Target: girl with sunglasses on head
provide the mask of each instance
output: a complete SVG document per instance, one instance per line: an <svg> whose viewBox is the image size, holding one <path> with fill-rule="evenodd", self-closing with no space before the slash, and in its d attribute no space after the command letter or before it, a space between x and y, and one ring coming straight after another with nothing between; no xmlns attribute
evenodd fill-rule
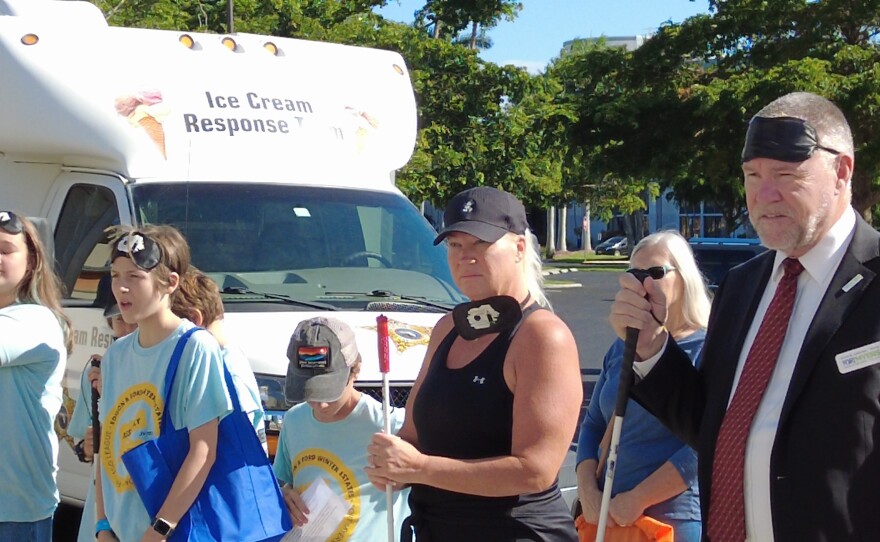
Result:
<svg viewBox="0 0 880 542"><path fill-rule="evenodd" d="M52 424L62 405L62 380L68 354L72 351L72 336L69 322L60 310L61 286L33 224L25 218L9 211L0 211L0 412L3 416L4 435L13 435L0 448L0 540L50 542L52 535L52 519L59 500L56 482L58 443Z"/></svg>
<svg viewBox="0 0 880 542"><path fill-rule="evenodd" d="M102 431L96 492L96 535L99 541L157 541L167 539L197 497L214 462L217 446L218 423L231 409L231 402L224 381L221 350L216 340L207 332L198 331L188 339L179 361L179 367L169 397L163 397L165 377L174 349L182 335L196 326L172 313L171 306L181 280L188 271L190 263L189 247L179 232L170 226L146 226L136 230L120 229L115 232L111 262L112 290L124 320L138 326L137 330L113 343L107 350L102 368L102 398L99 415ZM150 517L123 464L122 455L133 448L158 436L160 419L165 408L170 409L170 418L176 428L187 428L189 433L189 451L164 502L155 517Z"/></svg>
<svg viewBox="0 0 880 542"><path fill-rule="evenodd" d="M656 528L663 524L673 526L675 542L698 542L701 535L701 520L697 480L697 460L695 451L676 438L639 404L629 400L623 425L609 511L608 526L635 526L643 529ZM658 284L668 299L668 316L663 324L696 365L699 361L710 309L707 287L686 240L678 232L666 231L647 236L636 245L631 255L629 271L643 280L649 278ZM606 435L613 419L624 347L624 341L618 338L606 353L600 375L591 398L589 408L580 428L577 457L578 494L586 523L581 528L598 525L602 493L601 483L605 481L604 460L608 446Z"/></svg>

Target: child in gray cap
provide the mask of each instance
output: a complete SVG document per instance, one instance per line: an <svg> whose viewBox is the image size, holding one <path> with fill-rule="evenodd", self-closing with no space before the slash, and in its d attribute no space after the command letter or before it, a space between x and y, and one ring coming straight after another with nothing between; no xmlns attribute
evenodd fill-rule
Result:
<svg viewBox="0 0 880 542"><path fill-rule="evenodd" d="M286 383L287 401L298 403L285 414L274 464L275 475L284 484L282 490L295 527L299 528L309 521L309 510L300 495L314 482L321 479L339 496L346 500L350 507L348 513L328 540L372 542L387 539L387 510L385 493L376 488L366 477L364 470L368 465L367 447L373 434L383 430L384 422L381 402L356 390L353 386L362 365L353 330L346 323L334 318L316 317L301 322L293 333L288 349L289 366ZM409 514L406 502L409 490L394 492L394 517L399 533L401 520ZM393 409L391 413L390 428L396 435L404 420L404 409Z"/></svg>

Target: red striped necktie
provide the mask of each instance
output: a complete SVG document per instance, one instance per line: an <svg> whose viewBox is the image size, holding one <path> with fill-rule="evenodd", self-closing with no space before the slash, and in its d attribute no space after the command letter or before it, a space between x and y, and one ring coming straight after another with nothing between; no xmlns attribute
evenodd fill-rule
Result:
<svg viewBox="0 0 880 542"><path fill-rule="evenodd" d="M797 278L804 268L797 259L788 258L783 261L784 275L780 281L749 352L732 400L722 422L717 439L713 464L708 525L708 531L710 542L741 542L745 540L744 482L744 465L746 445L751 425L777 361L782 343L786 334L797 290Z"/></svg>

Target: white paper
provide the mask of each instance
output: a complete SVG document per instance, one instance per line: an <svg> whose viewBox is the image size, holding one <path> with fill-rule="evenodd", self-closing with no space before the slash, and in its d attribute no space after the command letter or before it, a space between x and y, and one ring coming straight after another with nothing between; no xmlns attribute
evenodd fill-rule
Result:
<svg viewBox="0 0 880 542"><path fill-rule="evenodd" d="M301 527L296 527L285 535L281 542L324 542L335 532L350 509L349 503L333 492L322 478L318 478L301 495L310 512L307 516L308 522Z"/></svg>

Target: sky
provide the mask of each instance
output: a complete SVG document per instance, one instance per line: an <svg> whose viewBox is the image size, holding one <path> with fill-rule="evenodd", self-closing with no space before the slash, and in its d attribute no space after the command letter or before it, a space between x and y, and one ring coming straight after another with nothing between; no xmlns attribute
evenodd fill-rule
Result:
<svg viewBox="0 0 880 542"><path fill-rule="evenodd" d="M541 71L551 60L559 55L564 42L576 38L593 38L603 36L628 36L651 33L666 21L679 23L691 16L702 13L708 13L708 0L521 0L523 8L513 22L501 21L498 26L488 32L494 43L491 49L481 52L482 59L498 64L513 64L526 67L532 74ZM425 0L389 0L388 5L377 12L387 19L409 23L413 22L413 13L425 4Z"/></svg>

